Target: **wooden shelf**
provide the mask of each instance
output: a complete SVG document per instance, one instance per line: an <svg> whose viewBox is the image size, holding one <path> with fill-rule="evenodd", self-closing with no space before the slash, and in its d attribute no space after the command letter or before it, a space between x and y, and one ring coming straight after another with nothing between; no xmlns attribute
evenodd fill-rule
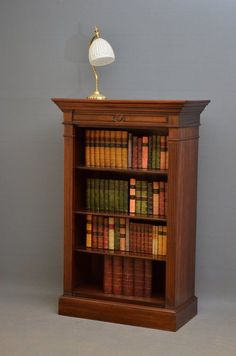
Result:
<svg viewBox="0 0 236 356"><path fill-rule="evenodd" d="M82 165L77 165L75 168L79 170L86 171L104 172L115 173L122 173L138 175L156 175L167 176L168 174L168 170L147 169L143 169L125 168L119 168L99 167L90 167Z"/></svg>
<svg viewBox="0 0 236 356"><path fill-rule="evenodd" d="M165 303L165 299L164 296L160 295L154 295L151 297L145 297L129 296L119 295L109 294L105 294L102 289L97 286L93 285L81 285L73 290L73 294L74 296L104 300L114 301L119 302L143 305L155 306L164 307Z"/></svg>
<svg viewBox="0 0 236 356"><path fill-rule="evenodd" d="M78 247L79 248L75 248L74 251L86 253L99 254L105 255L118 256L134 258L146 259L153 260L162 261L166 261L166 256L158 255L153 255L141 253L136 253L124 251L112 250L98 249L94 248Z"/></svg>
<svg viewBox="0 0 236 356"><path fill-rule="evenodd" d="M159 222L167 222L167 220L168 219L153 215L137 215L127 214L108 212L98 212L86 210L80 210L82 209L74 211L74 214L78 214L87 215L87 214L103 216L121 217L126 218L140 220L152 221Z"/></svg>

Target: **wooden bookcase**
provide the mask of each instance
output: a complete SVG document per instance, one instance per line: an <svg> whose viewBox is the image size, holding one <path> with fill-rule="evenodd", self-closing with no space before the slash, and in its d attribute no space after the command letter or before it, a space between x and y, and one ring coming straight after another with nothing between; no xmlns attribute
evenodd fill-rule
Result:
<svg viewBox="0 0 236 356"><path fill-rule="evenodd" d="M64 294L59 300L59 314L146 327L175 331L197 314L197 299L194 292L195 278L196 203L197 193L197 167L200 114L210 101L189 101L181 100L163 101L111 100L99 101L83 99L53 99L54 103L60 108L64 115L64 260ZM136 253L87 248L85 244L86 226L86 216L87 212L85 208L86 192L86 178L90 176L112 178L116 177L157 179L161 177L168 182L168 210L166 219L160 219L154 216L132 216L132 218L150 222L159 220L167 226L167 256L155 256ZM168 145L169 165L168 170L150 170L85 167L85 132L86 128L125 129L134 133L154 133L168 136ZM148 259L152 259L153 277L153 292L151 297L129 297L104 294L102 289L104 254ZM130 214L112 214L118 216L124 216L131 219ZM113 215L104 213L96 213L96 215Z"/></svg>

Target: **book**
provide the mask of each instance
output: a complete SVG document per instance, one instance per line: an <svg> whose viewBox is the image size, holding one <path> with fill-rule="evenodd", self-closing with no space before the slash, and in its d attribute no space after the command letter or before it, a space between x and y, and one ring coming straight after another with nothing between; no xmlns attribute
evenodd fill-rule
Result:
<svg viewBox="0 0 236 356"><path fill-rule="evenodd" d="M153 215L159 215L159 195L160 183L158 182L153 182Z"/></svg>
<svg viewBox="0 0 236 356"><path fill-rule="evenodd" d="M160 169L160 136L156 136L156 149L155 160L156 158L155 167L156 169Z"/></svg>
<svg viewBox="0 0 236 356"><path fill-rule="evenodd" d="M120 182L122 182L118 180L114 180L114 212L119 212L120 210ZM123 196L123 191L122 194Z"/></svg>
<svg viewBox="0 0 236 356"><path fill-rule="evenodd" d="M85 165L89 167L91 165L90 158L90 130L86 130L85 133Z"/></svg>
<svg viewBox="0 0 236 356"><path fill-rule="evenodd" d="M91 180L89 177L86 182L86 208L87 210L91 210Z"/></svg>
<svg viewBox="0 0 236 356"><path fill-rule="evenodd" d="M163 240L162 235L163 237L163 228L162 226L158 226L158 240L157 249L157 253L158 255L162 255L163 254L162 252Z"/></svg>
<svg viewBox="0 0 236 356"><path fill-rule="evenodd" d="M122 162L121 167L123 168L127 168L128 166L128 132L126 131L121 131L121 136L122 136L121 140L122 146L121 144L122 150L121 154L122 158Z"/></svg>
<svg viewBox="0 0 236 356"><path fill-rule="evenodd" d="M157 137L158 136L154 135L152 137L152 169L156 169L157 167L156 168L156 163L157 147Z"/></svg>
<svg viewBox="0 0 236 356"><path fill-rule="evenodd" d="M152 261L148 260L145 260L144 263L144 296L147 297L151 297L152 289Z"/></svg>
<svg viewBox="0 0 236 356"><path fill-rule="evenodd" d="M100 166L100 146L99 148L100 144L100 132L99 130L95 130L95 134L94 151L94 156L95 166L98 167Z"/></svg>
<svg viewBox="0 0 236 356"><path fill-rule="evenodd" d="M120 235L120 243L119 250L121 251L125 251L126 249L126 219L124 218L119 218Z"/></svg>
<svg viewBox="0 0 236 356"><path fill-rule="evenodd" d="M100 156L100 167L105 167L105 132L104 130L100 130L99 134L100 138L99 142Z"/></svg>
<svg viewBox="0 0 236 356"><path fill-rule="evenodd" d="M114 250L120 250L120 219L117 217L115 217L114 220Z"/></svg>
<svg viewBox="0 0 236 356"><path fill-rule="evenodd" d="M163 226L162 235L162 253L165 257L167 254L167 226Z"/></svg>
<svg viewBox="0 0 236 356"><path fill-rule="evenodd" d="M97 248L98 246L98 237L97 235L98 231L97 233L98 223L98 217L95 215L93 215L92 218L92 246L93 248Z"/></svg>
<svg viewBox="0 0 236 356"><path fill-rule="evenodd" d="M130 133L128 133L128 168L131 168L132 166L132 134Z"/></svg>
<svg viewBox="0 0 236 356"><path fill-rule="evenodd" d="M106 255L104 257L104 274L103 283L104 293L107 294L112 294L113 290L113 261L112 256Z"/></svg>
<svg viewBox="0 0 236 356"><path fill-rule="evenodd" d="M147 185L147 211L148 215L153 215L153 184L152 182L148 182Z"/></svg>
<svg viewBox="0 0 236 356"><path fill-rule="evenodd" d="M90 164L93 168L95 165L95 130L91 130L90 133Z"/></svg>
<svg viewBox="0 0 236 356"><path fill-rule="evenodd" d="M113 259L113 294L117 295L121 295L122 293L122 277L123 271L122 257L118 256L114 256Z"/></svg>
<svg viewBox="0 0 236 356"><path fill-rule="evenodd" d="M123 260L123 281L122 279L123 285L123 295L127 296L131 296L134 295L134 268L133 259L131 258L124 257Z"/></svg>
<svg viewBox="0 0 236 356"><path fill-rule="evenodd" d="M132 141L132 168L133 168L137 169L138 167L138 138L137 136L133 136Z"/></svg>
<svg viewBox="0 0 236 356"><path fill-rule="evenodd" d="M105 211L105 181L104 179L100 179L99 182L99 210L101 211Z"/></svg>
<svg viewBox="0 0 236 356"><path fill-rule="evenodd" d="M110 131L110 166L111 168L115 168L116 166L116 142L115 131Z"/></svg>
<svg viewBox="0 0 236 356"><path fill-rule="evenodd" d="M88 214L86 216L86 247L91 248L92 246L92 215Z"/></svg>
<svg viewBox="0 0 236 356"><path fill-rule="evenodd" d="M136 191L135 200L135 213L139 215L141 214L141 208L142 194L141 187L142 189L141 181L137 180L136 183L136 188L135 193Z"/></svg>
<svg viewBox="0 0 236 356"><path fill-rule="evenodd" d="M122 132L120 131L115 131L115 167L118 168L122 168Z"/></svg>
<svg viewBox="0 0 236 356"><path fill-rule="evenodd" d="M131 214L136 212L136 203L135 205L136 197L136 180L135 178L131 178L130 181L130 186L129 203L129 211Z"/></svg>
<svg viewBox="0 0 236 356"><path fill-rule="evenodd" d="M108 224L109 228L108 235L108 246L109 250L114 250L114 217L108 217Z"/></svg>
<svg viewBox="0 0 236 356"><path fill-rule="evenodd" d="M104 211L107 212L109 211L109 181L110 180L106 179L104 181Z"/></svg>
<svg viewBox="0 0 236 356"><path fill-rule="evenodd" d="M153 155L152 147L153 149L152 142L152 136L149 136L148 139L148 168L150 169L154 168L152 166L152 153Z"/></svg>
<svg viewBox="0 0 236 356"><path fill-rule="evenodd" d="M138 147L138 166L137 168L141 169L142 167L142 137L138 137L137 145Z"/></svg>
<svg viewBox="0 0 236 356"><path fill-rule="evenodd" d="M161 181L159 183L159 215L163 217L165 216L165 183Z"/></svg>
<svg viewBox="0 0 236 356"><path fill-rule="evenodd" d="M90 178L90 196L87 200L87 203L89 199L90 201L90 209L93 211L95 211L95 180L94 178Z"/></svg>
<svg viewBox="0 0 236 356"><path fill-rule="evenodd" d="M129 194L128 181L124 180L126 181L123 181L123 208L122 212L125 212L123 213L128 214L129 208Z"/></svg>
<svg viewBox="0 0 236 356"><path fill-rule="evenodd" d="M126 218L126 235L125 240L126 238L125 245L125 249L126 251L130 251L130 231L129 226L130 228L129 220L130 219Z"/></svg>
<svg viewBox="0 0 236 356"><path fill-rule="evenodd" d="M109 179L109 198L108 196L109 202L109 210L110 212L114 212L115 208L115 181L113 179Z"/></svg>
<svg viewBox="0 0 236 356"><path fill-rule="evenodd" d="M162 170L166 169L166 140L165 136L160 136L160 169Z"/></svg>
<svg viewBox="0 0 236 356"><path fill-rule="evenodd" d="M99 212L100 209L99 202L100 180L98 179L94 179L94 210Z"/></svg>
<svg viewBox="0 0 236 356"><path fill-rule="evenodd" d="M146 181L141 181L141 214L143 215L147 215L148 213L148 182Z"/></svg>
<svg viewBox="0 0 236 356"><path fill-rule="evenodd" d="M148 167L148 138L147 136L143 136L142 139L142 167L143 169L147 169Z"/></svg>
<svg viewBox="0 0 236 356"><path fill-rule="evenodd" d="M102 249L103 249L104 239L104 217L102 216L98 216L97 219L97 248Z"/></svg>
<svg viewBox="0 0 236 356"><path fill-rule="evenodd" d="M109 249L109 219L108 217L104 217L104 232L103 247L105 249Z"/></svg>
<svg viewBox="0 0 236 356"><path fill-rule="evenodd" d="M117 200L119 203L119 212L125 213L124 212L124 186L125 181L121 180L119 182L119 192L118 196L119 196Z"/></svg>
<svg viewBox="0 0 236 356"><path fill-rule="evenodd" d="M110 153L111 149L110 144L110 132L109 130L105 130L104 133L104 161L105 167L111 167L111 160Z"/></svg>

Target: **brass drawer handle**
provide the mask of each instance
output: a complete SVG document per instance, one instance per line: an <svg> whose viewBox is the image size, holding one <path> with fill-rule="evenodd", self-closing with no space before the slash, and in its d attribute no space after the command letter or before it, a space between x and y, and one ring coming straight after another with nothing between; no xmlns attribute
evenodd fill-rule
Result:
<svg viewBox="0 0 236 356"><path fill-rule="evenodd" d="M115 122L125 122L126 120L125 116L122 114L117 114L113 116L112 121Z"/></svg>

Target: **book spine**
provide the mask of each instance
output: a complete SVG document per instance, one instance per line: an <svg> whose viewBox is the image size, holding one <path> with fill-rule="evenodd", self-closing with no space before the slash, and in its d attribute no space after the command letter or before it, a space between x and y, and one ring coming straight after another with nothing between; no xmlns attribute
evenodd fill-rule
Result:
<svg viewBox="0 0 236 356"><path fill-rule="evenodd" d="M148 139L148 168L151 169L152 169L152 152L153 154L152 147L152 136L149 136Z"/></svg>
<svg viewBox="0 0 236 356"><path fill-rule="evenodd" d="M122 138L121 140L122 144L122 163L121 167L123 168L127 168L128 166L128 133L127 131L123 131L121 132Z"/></svg>
<svg viewBox="0 0 236 356"><path fill-rule="evenodd" d="M130 227L129 220L130 219L126 218L126 235L125 240L126 238L125 249L126 251L130 251L130 231L129 233Z"/></svg>
<svg viewBox="0 0 236 356"><path fill-rule="evenodd" d="M145 224L140 224L140 251L141 253L145 253Z"/></svg>
<svg viewBox="0 0 236 356"><path fill-rule="evenodd" d="M104 217L104 239L103 244L104 242L103 247L104 249L108 249L109 247L109 221L108 217Z"/></svg>
<svg viewBox="0 0 236 356"><path fill-rule="evenodd" d="M109 244L109 250L114 250L114 217L109 217L108 220L109 231L108 234L109 242L108 240Z"/></svg>
<svg viewBox="0 0 236 356"><path fill-rule="evenodd" d="M114 212L115 204L115 187L114 180L110 179L109 182L109 210L110 212Z"/></svg>
<svg viewBox="0 0 236 356"><path fill-rule="evenodd" d="M147 211L148 215L153 215L153 186L152 182L148 182L147 191Z"/></svg>
<svg viewBox="0 0 236 356"><path fill-rule="evenodd" d="M136 204L135 205L136 195L136 179L132 178L130 180L130 188L129 201L130 199L129 204L129 211L131 214L136 212L135 208Z"/></svg>
<svg viewBox="0 0 236 356"><path fill-rule="evenodd" d="M100 210L99 207L99 196L100 184L100 180L98 179L94 179L94 209L95 211L99 211Z"/></svg>
<svg viewBox="0 0 236 356"><path fill-rule="evenodd" d="M96 179L92 178L90 180L90 209L93 211L95 211L95 180Z"/></svg>
<svg viewBox="0 0 236 356"><path fill-rule="evenodd" d="M124 181L122 180L119 181L119 186L118 199L117 199L119 202L119 210L117 211L124 213Z"/></svg>
<svg viewBox="0 0 236 356"><path fill-rule="evenodd" d="M168 138L166 135L165 140L165 169L168 169Z"/></svg>
<svg viewBox="0 0 236 356"><path fill-rule="evenodd" d="M148 167L148 138L149 137L146 136L142 137L142 167L143 169L147 169Z"/></svg>
<svg viewBox="0 0 236 356"><path fill-rule="evenodd" d="M134 252L133 246L134 232L134 223L132 222L130 222L129 227L129 250L127 251L132 252Z"/></svg>
<svg viewBox="0 0 236 356"><path fill-rule="evenodd" d="M115 168L116 166L116 146L115 131L110 131L110 166L111 168Z"/></svg>
<svg viewBox="0 0 236 356"><path fill-rule="evenodd" d="M105 181L104 179L100 179L99 182L99 209L100 211L104 211L105 209Z"/></svg>
<svg viewBox="0 0 236 356"><path fill-rule="evenodd" d="M113 291L112 285L113 287L113 265L112 256L105 255L104 258L104 281L103 279L104 293L107 294L112 294L112 289Z"/></svg>
<svg viewBox="0 0 236 356"><path fill-rule="evenodd" d="M164 203L165 215L164 213L165 217L169 216L167 215L168 209L168 184L166 181L164 184Z"/></svg>
<svg viewBox="0 0 236 356"><path fill-rule="evenodd" d="M129 196L129 192L128 181L123 181L123 212L126 214L128 214Z"/></svg>
<svg viewBox="0 0 236 356"><path fill-rule="evenodd" d="M142 167L142 137L138 137L138 166L137 168L141 169Z"/></svg>
<svg viewBox="0 0 236 356"><path fill-rule="evenodd" d="M114 180L114 212L119 212L120 206L120 181L118 180Z"/></svg>
<svg viewBox="0 0 236 356"><path fill-rule="evenodd" d="M119 219L120 218L116 217L114 219L114 226L115 224L114 229L114 250L120 250L120 228Z"/></svg>
<svg viewBox="0 0 236 356"><path fill-rule="evenodd" d="M121 218L119 219L120 233L120 245L119 247L120 251L125 251L126 249L126 220L125 218Z"/></svg>
<svg viewBox="0 0 236 356"><path fill-rule="evenodd" d="M100 146L99 148L100 144L100 134L99 130L95 130L95 153L94 151L95 157L95 166L98 167L100 166Z"/></svg>
<svg viewBox="0 0 236 356"><path fill-rule="evenodd" d="M135 248L136 246L135 252L141 252L141 225L140 223L136 223L136 227L135 242Z"/></svg>
<svg viewBox="0 0 236 356"><path fill-rule="evenodd" d="M115 147L116 153L115 151L116 168L122 168L122 132L120 131L115 131L115 143L116 149Z"/></svg>
<svg viewBox="0 0 236 356"><path fill-rule="evenodd" d="M148 248L147 252L150 254L154 253L153 252L153 227L150 223L148 226Z"/></svg>
<svg viewBox="0 0 236 356"><path fill-rule="evenodd" d="M110 180L106 179L104 181L104 211L107 212L109 211L109 181Z"/></svg>
<svg viewBox="0 0 236 356"><path fill-rule="evenodd" d="M134 295L140 297L142 297L144 294L144 260L142 259L136 259L138 258L134 259Z"/></svg>
<svg viewBox="0 0 236 356"><path fill-rule="evenodd" d="M162 235L162 252L165 257L167 254L167 226L163 226Z"/></svg>
<svg viewBox="0 0 236 356"><path fill-rule="evenodd" d="M157 253L158 255L162 255L162 242L163 238L162 237L163 229L161 225L159 225L158 228L158 238Z"/></svg>
<svg viewBox="0 0 236 356"><path fill-rule="evenodd" d="M156 169L160 169L160 136L156 136Z"/></svg>
<svg viewBox="0 0 236 356"><path fill-rule="evenodd" d="M165 169L165 162L166 164L165 159L166 154L165 151L165 136L160 136L160 169L163 170Z"/></svg>
<svg viewBox="0 0 236 356"><path fill-rule="evenodd" d="M102 249L103 249L104 241L104 217L102 216L98 216L97 225L97 248Z"/></svg>
<svg viewBox="0 0 236 356"><path fill-rule="evenodd" d="M93 248L97 248L98 244L97 231L97 225L98 223L97 219L98 217L94 215L92 217L92 246Z"/></svg>
<svg viewBox="0 0 236 356"><path fill-rule="evenodd" d="M110 150L110 132L109 130L105 130L104 139L104 161L105 167L111 167Z"/></svg>
<svg viewBox="0 0 236 356"><path fill-rule="evenodd" d="M105 167L105 132L104 130L100 130L100 141L99 139L100 143L100 167Z"/></svg>
<svg viewBox="0 0 236 356"><path fill-rule="evenodd" d="M156 147L157 149L156 144L157 144L156 135L153 135L152 138L152 169L156 169L156 153L157 155Z"/></svg>
<svg viewBox="0 0 236 356"><path fill-rule="evenodd" d="M128 135L128 167L131 168L132 166L132 135L130 132Z"/></svg>
<svg viewBox="0 0 236 356"><path fill-rule="evenodd" d="M144 265L145 263L144 267L145 271L144 272L145 277L144 280L144 296L147 297L151 297L152 289L152 261L148 260L145 260Z"/></svg>
<svg viewBox="0 0 236 356"><path fill-rule="evenodd" d="M149 224L144 224L144 253L147 253L148 255L149 251Z"/></svg>
<svg viewBox="0 0 236 356"><path fill-rule="evenodd" d="M143 215L147 215L148 213L148 182L146 181L141 181L141 214Z"/></svg>
<svg viewBox="0 0 236 356"><path fill-rule="evenodd" d="M137 136L133 136L132 149L132 168L138 168L138 138Z"/></svg>
<svg viewBox="0 0 236 356"><path fill-rule="evenodd" d="M137 223L133 223L132 234L132 252L136 252L138 251L137 247L138 243L138 225Z"/></svg>
<svg viewBox="0 0 236 356"><path fill-rule="evenodd" d="M92 215L88 214L86 216L86 247L91 248L92 246Z"/></svg>
<svg viewBox="0 0 236 356"><path fill-rule="evenodd" d="M85 141L86 139L85 144L85 165L89 167L91 165L90 158L90 130L86 130L85 133Z"/></svg>
<svg viewBox="0 0 236 356"><path fill-rule="evenodd" d="M86 181L86 208L87 210L91 210L91 180L89 177Z"/></svg>
<svg viewBox="0 0 236 356"><path fill-rule="evenodd" d="M141 214L141 200L142 198L141 187L142 189L141 185L141 181L138 181L137 179L136 184L136 190L135 209L135 213L139 215Z"/></svg>
<svg viewBox="0 0 236 356"><path fill-rule="evenodd" d="M159 182L153 182L153 215L159 215L159 186L160 186Z"/></svg>
<svg viewBox="0 0 236 356"><path fill-rule="evenodd" d="M95 130L91 130L90 133L90 162L91 166L95 167Z"/></svg>
<svg viewBox="0 0 236 356"><path fill-rule="evenodd" d="M123 260L123 295L127 296L131 296L134 295L134 267L133 260L132 258L124 257Z"/></svg>
<svg viewBox="0 0 236 356"><path fill-rule="evenodd" d="M164 182L160 182L159 187L159 215L163 217L165 216L165 186Z"/></svg>
<svg viewBox="0 0 236 356"><path fill-rule="evenodd" d="M122 257L118 256L114 256L113 259L113 294L117 295L121 295L122 293L122 275L123 271L122 261Z"/></svg>

